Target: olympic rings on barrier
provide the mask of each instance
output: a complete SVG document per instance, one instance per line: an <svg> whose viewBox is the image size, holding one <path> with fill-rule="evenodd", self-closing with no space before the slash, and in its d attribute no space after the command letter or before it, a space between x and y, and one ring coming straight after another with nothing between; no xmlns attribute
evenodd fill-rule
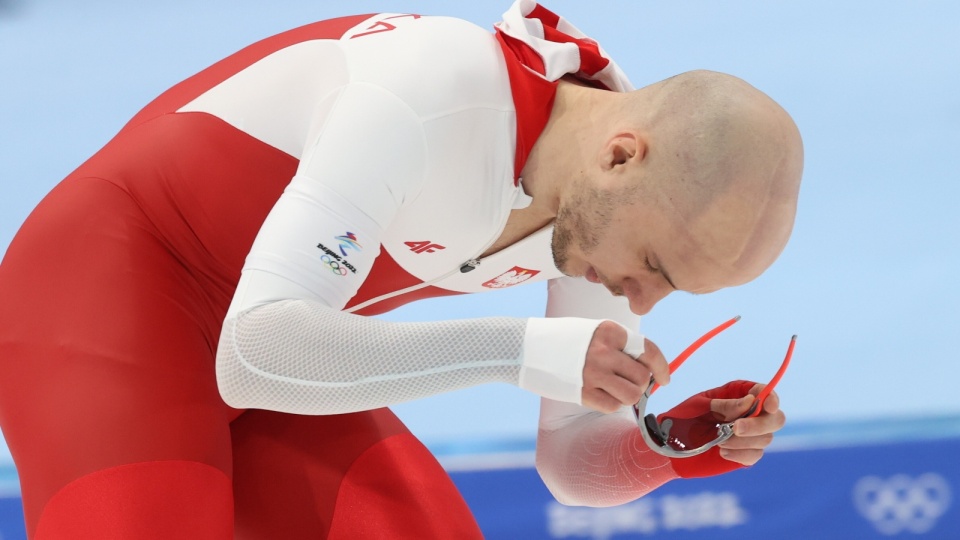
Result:
<svg viewBox="0 0 960 540"><path fill-rule="evenodd" d="M951 489L946 479L939 474L926 473L916 477L900 474L885 479L875 476L867 476L860 479L855 485L853 491L853 499L859 513L872 523L878 532L884 535L894 535L906 530L918 534L928 531L934 527L937 521L948 509L951 503Z"/></svg>

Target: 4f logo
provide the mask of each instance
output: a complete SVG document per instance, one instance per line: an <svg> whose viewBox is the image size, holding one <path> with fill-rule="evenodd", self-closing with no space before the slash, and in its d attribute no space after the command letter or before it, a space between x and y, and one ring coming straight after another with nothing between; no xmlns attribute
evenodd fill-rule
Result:
<svg viewBox="0 0 960 540"><path fill-rule="evenodd" d="M346 249L352 249L358 251L362 251L362 246L357 241L357 236L351 232L346 232L345 235L334 237L339 243L339 250L343 256L347 256Z"/></svg>
<svg viewBox="0 0 960 540"><path fill-rule="evenodd" d="M407 241L409 242L404 242L413 252L418 254L425 253L432 253L446 248L444 246L426 241Z"/></svg>

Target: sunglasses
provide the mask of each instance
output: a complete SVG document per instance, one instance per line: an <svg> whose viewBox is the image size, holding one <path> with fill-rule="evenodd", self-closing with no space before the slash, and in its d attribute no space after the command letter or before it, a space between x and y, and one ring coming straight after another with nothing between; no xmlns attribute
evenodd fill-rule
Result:
<svg viewBox="0 0 960 540"><path fill-rule="evenodd" d="M693 418L674 418L667 416L660 418L653 414L645 414L646 405L650 397L659 387L651 376L650 384L637 404L633 405L633 410L641 435L648 446L655 452L664 456L682 458L696 456L733 437L733 421L727 422L718 414L710 411ZM741 418L756 417L761 413L764 401L774 389L789 365L794 349L797 337L795 334L791 339L784 359L778 371L771 380L756 397L753 406ZM706 333L688 347L669 364L670 375L698 349L708 341L740 320L740 316L736 316Z"/></svg>

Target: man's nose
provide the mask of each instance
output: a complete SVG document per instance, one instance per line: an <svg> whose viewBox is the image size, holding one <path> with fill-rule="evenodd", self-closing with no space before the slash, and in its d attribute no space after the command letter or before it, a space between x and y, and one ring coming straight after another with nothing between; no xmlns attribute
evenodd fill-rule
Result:
<svg viewBox="0 0 960 540"><path fill-rule="evenodd" d="M650 312L655 305L672 291L670 287L661 286L653 280L648 280L641 282L637 280L626 280L622 286L623 293L628 299L631 311L638 315L644 315Z"/></svg>

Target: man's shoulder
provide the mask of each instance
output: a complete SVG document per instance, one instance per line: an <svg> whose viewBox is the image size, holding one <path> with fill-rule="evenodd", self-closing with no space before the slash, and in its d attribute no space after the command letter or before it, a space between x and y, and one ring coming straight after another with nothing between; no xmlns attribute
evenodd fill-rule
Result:
<svg viewBox="0 0 960 540"><path fill-rule="evenodd" d="M383 28L388 25L394 29L373 34L362 34L342 41L348 59L352 80L377 84L396 94L422 115L434 116L472 106L492 108L508 108L512 106L509 90L509 82L501 50L492 32L467 21L449 17L384 15L382 20L374 18L362 25Z"/></svg>

